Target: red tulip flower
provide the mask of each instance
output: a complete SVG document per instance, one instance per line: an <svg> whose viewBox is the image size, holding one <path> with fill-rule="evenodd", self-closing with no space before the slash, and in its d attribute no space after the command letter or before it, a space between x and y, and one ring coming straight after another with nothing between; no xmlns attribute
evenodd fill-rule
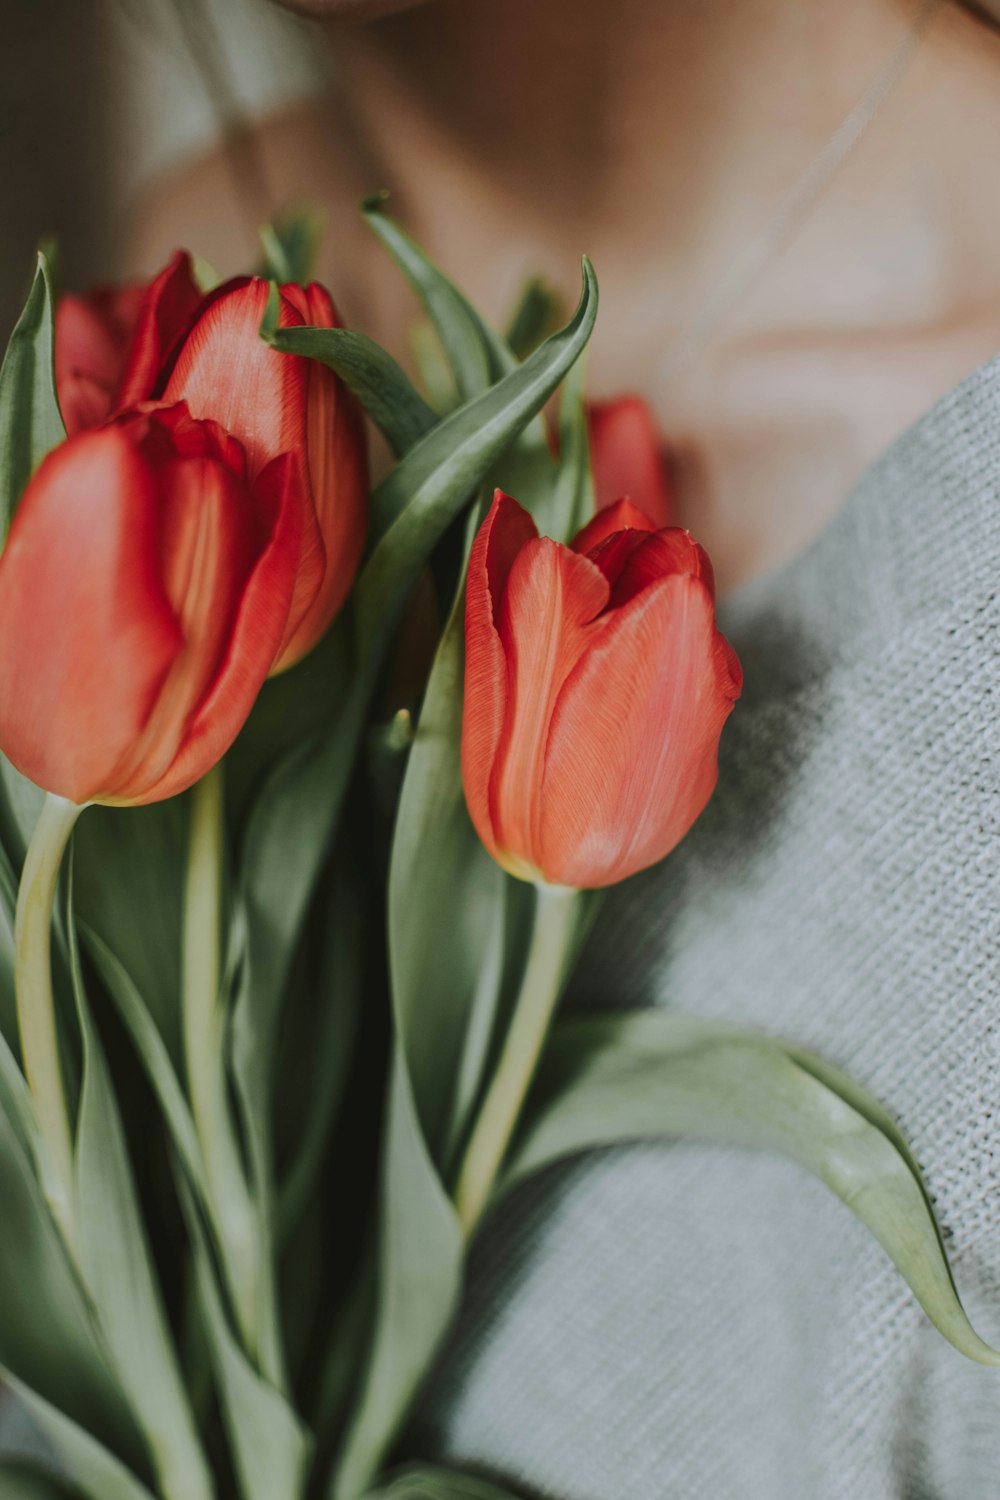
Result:
<svg viewBox="0 0 1000 1500"><path fill-rule="evenodd" d="M464 786L471 817L485 845L504 868L521 878L574 888L606 887L660 860L675 846L702 812L716 784L719 736L742 686L736 655L715 625L713 576L706 553L680 528L659 529L628 501L599 513L569 547L538 536L533 520L517 502L498 491L472 550L467 587L465 696L462 750Z"/></svg>
<svg viewBox="0 0 1000 1500"><path fill-rule="evenodd" d="M214 423L192 420L184 406L150 409L68 439L43 461L20 500L0 566L0 747L17 768L42 788L76 802L145 803L163 799L189 787L218 761L236 737L275 659L285 649L307 497L295 457L278 457L251 480L242 446Z"/></svg>
<svg viewBox="0 0 1000 1500"><path fill-rule="evenodd" d="M631 500L660 528L670 524L672 509L671 487L661 442L649 406L640 397L625 397L615 400L589 404L587 412L596 507L599 511L626 497Z"/></svg>
<svg viewBox="0 0 1000 1500"><path fill-rule="evenodd" d="M55 324L55 369L57 390L64 423L69 436L100 424L115 412L148 396L162 365L202 299L187 254L179 252L151 283L101 289L87 296L65 295L57 306Z"/></svg>
<svg viewBox="0 0 1000 1500"><path fill-rule="evenodd" d="M292 627L275 672L295 663L318 641L340 609L352 585L365 540L367 519L368 465L363 416L355 398L332 371L315 360L279 353L258 336L269 294L268 283L259 278L236 279L203 296L195 282L189 256L180 251L147 287L129 287L61 299L56 318L56 381L68 434L73 435L147 400L185 401L193 417L216 421L239 440L245 449L251 481L280 453L292 452L303 466L312 503L304 519L302 547L291 614ZM330 295L318 283L305 287L290 284L281 288L280 326L340 326Z"/></svg>
<svg viewBox="0 0 1000 1500"><path fill-rule="evenodd" d="M269 296L269 283L254 277L228 283L205 299L165 376L151 393L169 402L185 400L193 416L214 419L240 440L246 451L251 478L279 453L292 452L301 461L311 496L292 608L293 628L275 670L282 669L302 657L323 634L345 600L354 578L366 534L368 471L363 417L356 400L331 370L313 359L279 353L258 336ZM279 326L338 327L337 313L327 291L315 284L307 288L287 284L281 290Z"/></svg>

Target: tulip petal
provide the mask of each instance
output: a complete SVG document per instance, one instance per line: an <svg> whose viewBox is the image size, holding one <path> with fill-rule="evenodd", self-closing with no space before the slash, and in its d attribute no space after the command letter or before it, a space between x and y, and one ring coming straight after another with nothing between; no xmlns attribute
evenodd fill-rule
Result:
<svg viewBox="0 0 1000 1500"><path fill-rule="evenodd" d="M281 643L290 605L299 553L304 502L300 466L291 455L282 455L265 468L254 487L253 501L261 519L268 523L269 540L248 579L239 606L229 646L217 676L187 730L179 753L162 779L145 789L137 800L144 803L162 800L187 789L213 766L231 746L249 714Z"/></svg>
<svg viewBox="0 0 1000 1500"><path fill-rule="evenodd" d="M324 573L312 600L303 608L297 598L290 615L290 632L274 670L279 671L295 663L325 632L346 599L358 567L366 536L369 481L366 433L362 408L343 382L319 360L308 360L308 380L306 433L310 486L320 536L325 539ZM336 309L326 289L314 283L306 289L291 284L282 288L283 295L309 327L340 327Z"/></svg>
<svg viewBox="0 0 1000 1500"><path fill-rule="evenodd" d="M64 425L69 436L99 424L109 415L120 376L128 334L127 320L130 291L134 302L137 288L115 293L100 293L90 297L67 295L61 298L56 309L54 358L56 384Z"/></svg>
<svg viewBox="0 0 1000 1500"><path fill-rule="evenodd" d="M244 590L256 559L253 517L247 515L250 499L247 486L227 465L206 454L175 457L158 468L157 476L160 497L161 569L167 594L182 631L183 644L162 687L145 732L117 776L123 798L136 800L166 773L187 736L192 718L213 686L230 645Z"/></svg>
<svg viewBox="0 0 1000 1500"><path fill-rule="evenodd" d="M490 782L502 729L507 696L505 658L495 620L513 562L520 549L539 534L528 512L498 488L490 510L478 532L470 556L466 586L465 651L465 674L462 746L463 779L470 815L480 837L493 854L497 852L489 795Z"/></svg>
<svg viewBox="0 0 1000 1500"><path fill-rule="evenodd" d="M137 448L115 427L80 434L53 451L36 472L17 511L0 567L0 711L0 744L15 766L37 784L79 803L116 794L112 770L142 735L161 687L182 644L181 630L160 581L157 490L152 472Z"/></svg>
<svg viewBox="0 0 1000 1500"><path fill-rule="evenodd" d="M499 613L498 630L507 666L506 709L491 784L491 813L499 844L520 863L538 867L541 862L542 787L547 739L553 710L566 681L604 622L594 622L608 600L608 583L593 561L548 538L530 539L519 551L510 570Z"/></svg>
<svg viewBox="0 0 1000 1500"><path fill-rule="evenodd" d="M541 867L548 881L584 888L614 883L660 860L676 845L706 805L717 778L717 749L721 730L740 689L730 667L732 653L715 627L712 597L704 582L692 575L672 574L640 592L625 607L609 615L604 629L567 680L552 715L541 795Z"/></svg>
<svg viewBox="0 0 1000 1500"><path fill-rule="evenodd" d="M165 402L185 401L193 417L214 420L235 436L245 448L252 479L270 461L286 451L304 456L307 436L307 407L311 360L278 352L261 340L259 331L269 297L269 284L259 277L230 282L205 299L201 313L191 327L165 386ZM301 550L294 595L278 657L281 666L290 664L292 643L320 592L326 569L326 551L308 488L301 521ZM279 326L301 326L303 317L286 296L281 296Z"/></svg>
<svg viewBox="0 0 1000 1500"><path fill-rule="evenodd" d="M268 301L269 284L260 277L228 283L203 300L201 312L190 327L165 386L162 399L168 404L185 401L193 418L214 420L237 438L245 447L252 476L279 453L301 450L306 438L305 420L308 367L304 358L280 354L261 339L259 332ZM283 296L280 311L280 326L301 326L302 317Z"/></svg>
<svg viewBox="0 0 1000 1500"><path fill-rule="evenodd" d="M681 574L701 579L713 600L715 596L714 572L707 554L685 529L668 528L652 534L621 533L610 539L591 556L608 578L612 586L611 604L614 609L622 606L651 584L671 574Z"/></svg>
<svg viewBox="0 0 1000 1500"><path fill-rule="evenodd" d="M168 264L149 284L134 311L134 321L127 358L117 385L116 407L120 410L152 397L159 376L174 347L195 314L204 297L194 277L190 256L185 251L177 251Z"/></svg>
<svg viewBox="0 0 1000 1500"><path fill-rule="evenodd" d="M626 530L633 530L641 532L651 532L656 530L656 523L642 510L628 499L622 499L600 510L577 535L572 544L573 550L591 556L601 544L614 534Z"/></svg>
<svg viewBox="0 0 1000 1500"><path fill-rule="evenodd" d="M601 510L626 496L648 514L658 528L669 525L672 506L671 489L660 439L649 406L639 397L625 397L617 400L591 404L588 408L591 459L597 508Z"/></svg>

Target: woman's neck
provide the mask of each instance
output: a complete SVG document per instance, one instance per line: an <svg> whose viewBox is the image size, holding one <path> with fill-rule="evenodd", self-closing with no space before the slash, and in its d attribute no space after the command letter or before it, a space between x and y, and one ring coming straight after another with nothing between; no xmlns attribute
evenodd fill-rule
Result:
<svg viewBox="0 0 1000 1500"><path fill-rule="evenodd" d="M367 178L388 187L408 222L437 245L451 244L455 262L475 258L478 246L498 237L525 245L564 275L586 248L608 278L627 266L629 278L653 274L662 300L665 274L689 297L698 295L838 125L905 31L919 0L686 0L625 0L584 4L577 0L442 0L368 27L330 27L331 47L340 58L354 137L365 145Z"/></svg>

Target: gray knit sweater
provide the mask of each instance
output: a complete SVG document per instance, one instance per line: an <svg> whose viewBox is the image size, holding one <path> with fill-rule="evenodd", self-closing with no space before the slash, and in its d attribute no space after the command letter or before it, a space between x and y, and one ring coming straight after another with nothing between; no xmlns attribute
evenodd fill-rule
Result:
<svg viewBox="0 0 1000 1500"><path fill-rule="evenodd" d="M974 375L917 423L870 471L809 553L734 599L722 620L744 663L746 692L725 733L719 789L705 818L664 866L621 887L609 901L577 982L575 1003L590 1006L662 1005L745 1024L807 1044L844 1066L891 1107L925 1167L964 1300L984 1337L1000 1344L1000 685L1000 359ZM793 1164L737 1150L670 1144L612 1150L553 1170L508 1199L483 1230L462 1320L411 1442L421 1450L494 1471L526 1492L569 1500L996 1500L1000 1495L1000 1373L968 1364L933 1331L882 1252L840 1203Z"/></svg>

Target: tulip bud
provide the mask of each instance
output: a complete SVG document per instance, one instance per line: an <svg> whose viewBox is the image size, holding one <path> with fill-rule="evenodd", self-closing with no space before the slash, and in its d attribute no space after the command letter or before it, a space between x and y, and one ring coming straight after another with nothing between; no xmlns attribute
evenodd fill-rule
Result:
<svg viewBox="0 0 1000 1500"><path fill-rule="evenodd" d="M57 305L55 324L55 369L57 390L64 423L69 436L97 425L125 406L145 399L151 392L161 366L201 300L188 255L180 251L148 286L132 285L97 290L86 297L67 295Z"/></svg>
<svg viewBox="0 0 1000 1500"><path fill-rule="evenodd" d="M368 469L363 416L355 398L329 368L314 360L275 351L258 336L268 301L269 283L254 277L228 283L206 298L166 377L162 396L168 402L185 400L194 416L214 419L240 439L246 450L252 476L279 453L292 452L301 461L312 498L287 636L275 670L289 666L303 656L325 632L350 590L364 544L367 517ZM336 311L327 291L315 284L307 288L291 285L281 288L279 326L339 326Z"/></svg>
<svg viewBox="0 0 1000 1500"><path fill-rule="evenodd" d="M704 808L716 784L719 735L741 689L740 663L714 622L714 584L707 554L680 528L659 529L628 502L598 514L570 548L539 536L532 519L518 503L498 490L471 552L467 587L465 695L462 747L463 777L470 816L484 844L508 872L521 878L577 888L605 887L659 861L677 844Z"/></svg>
<svg viewBox="0 0 1000 1500"><path fill-rule="evenodd" d="M587 416L596 505L598 511L627 497L659 527L669 526L672 510L672 492L662 444L647 403L637 396L588 404Z"/></svg>
<svg viewBox="0 0 1000 1500"><path fill-rule="evenodd" d="M23 494L0 565L0 749L33 782L74 802L145 803L160 800L190 787L218 761L237 736L285 638L307 500L295 459L280 457L251 482L242 446L214 423L192 420L184 406L148 409L69 439L43 461Z"/></svg>

